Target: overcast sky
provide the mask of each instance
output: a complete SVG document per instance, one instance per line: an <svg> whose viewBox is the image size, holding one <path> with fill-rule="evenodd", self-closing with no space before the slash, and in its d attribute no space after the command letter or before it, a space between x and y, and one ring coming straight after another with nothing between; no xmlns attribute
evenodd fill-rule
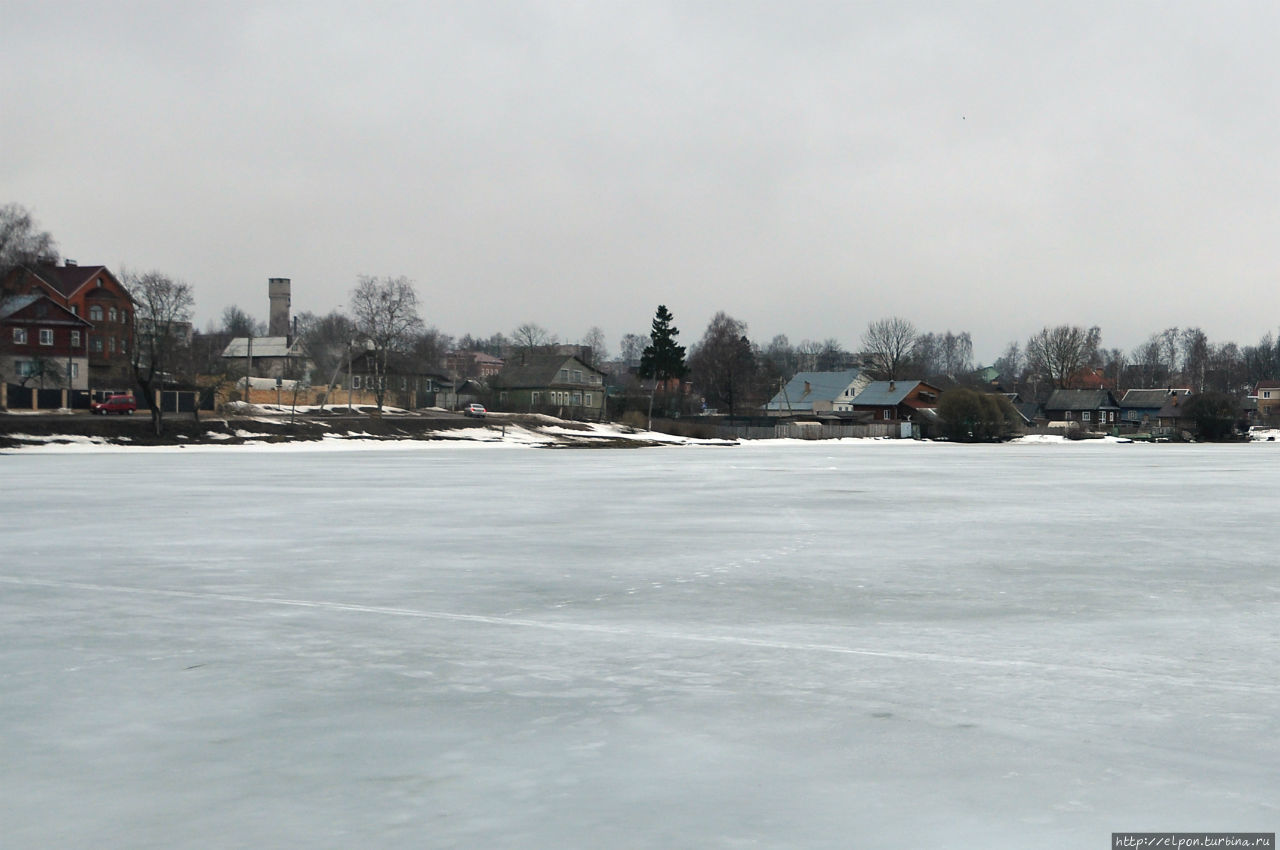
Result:
<svg viewBox="0 0 1280 850"><path fill-rule="evenodd" d="M265 320L267 278L292 277L295 311L343 308L358 274L403 275L416 281L427 322L448 333L487 335L533 321L571 342L599 324L615 353L622 333L645 333L658 302L673 310L685 343L695 342L717 309L748 323L752 339L834 337L855 348L868 321L897 313L925 330L970 331L979 360L1051 323L1100 324L1104 345L1130 349L1164 326L1201 325L1212 340L1251 343L1280 323L1280 3L660 2L252 3L0 2L0 201L25 204L73 260L169 272L195 286L200 327L234 303Z"/></svg>

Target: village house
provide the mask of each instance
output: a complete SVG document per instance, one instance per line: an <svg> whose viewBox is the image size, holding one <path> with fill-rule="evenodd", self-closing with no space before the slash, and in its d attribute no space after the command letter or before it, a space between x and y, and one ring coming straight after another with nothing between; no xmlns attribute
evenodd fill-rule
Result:
<svg viewBox="0 0 1280 850"><path fill-rule="evenodd" d="M93 325L42 292L33 292L28 294L8 296L0 300L0 382L45 387L66 387L84 390L89 388L89 367L88 340Z"/></svg>
<svg viewBox="0 0 1280 850"><path fill-rule="evenodd" d="M1051 422L1079 423L1083 428L1102 427L1118 424L1120 408L1110 390L1104 389L1059 389L1054 391L1044 406L1044 416Z"/></svg>
<svg viewBox="0 0 1280 850"><path fill-rule="evenodd" d="M104 265L80 266L73 260L65 260L63 264L39 263L13 269L0 286L0 291L13 295L42 294L74 316L87 321L89 327L81 329L87 354L87 385L94 388L126 384L130 373L133 326L133 300L123 285Z"/></svg>
<svg viewBox="0 0 1280 850"><path fill-rule="evenodd" d="M842 412L850 412L853 398L871 383L870 378L857 368L840 371L816 372L812 371L798 372L763 408L767 416L784 416Z"/></svg>
<svg viewBox="0 0 1280 850"><path fill-rule="evenodd" d="M605 403L604 373L590 366L578 357L559 354L521 354L509 359L501 372L490 381L495 409L516 412L546 412L569 417L596 420L603 418Z"/></svg>
<svg viewBox="0 0 1280 850"><path fill-rule="evenodd" d="M874 422L908 422L924 424L934 422L937 416L936 410L941 390L925 382L916 380L872 381L850 401L849 408L852 412L870 414Z"/></svg>
<svg viewBox="0 0 1280 850"><path fill-rule="evenodd" d="M446 371L461 378L476 378L483 381L497 375L503 367L503 360L480 351L468 351L464 352L453 352L446 355L445 364Z"/></svg>
<svg viewBox="0 0 1280 850"><path fill-rule="evenodd" d="M311 365L306 350L293 331L291 315L291 280L286 278L271 278L268 282L269 310L268 334L263 337L238 337L231 339L222 353L222 359L231 361L227 366L233 371L241 363L250 377L299 379L306 377Z"/></svg>
<svg viewBox="0 0 1280 850"><path fill-rule="evenodd" d="M1257 400L1256 417L1265 418L1280 414L1280 380L1270 379L1259 381L1251 397Z"/></svg>
<svg viewBox="0 0 1280 850"><path fill-rule="evenodd" d="M1144 428L1158 424L1159 413L1171 397L1180 393L1186 395L1191 392L1187 389L1161 388L1157 389L1131 389L1125 392L1119 403L1121 424L1133 427Z"/></svg>

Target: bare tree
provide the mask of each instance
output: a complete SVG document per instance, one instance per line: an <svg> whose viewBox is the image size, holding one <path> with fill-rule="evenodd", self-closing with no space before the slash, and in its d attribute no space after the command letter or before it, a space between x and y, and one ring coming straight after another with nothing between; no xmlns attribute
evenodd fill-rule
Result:
<svg viewBox="0 0 1280 850"><path fill-rule="evenodd" d="M366 341L377 407L380 412L385 398L388 360L392 354L410 351L416 336L423 330L423 323L418 311L418 297L412 281L405 277L379 277L365 275L360 277L351 295L351 308L359 336Z"/></svg>
<svg viewBox="0 0 1280 850"><path fill-rule="evenodd" d="M1053 328L1047 327L1029 339L1026 345L1026 355L1029 369L1049 380L1057 388L1067 388L1073 376L1096 358L1101 332L1096 326L1087 330L1078 326L1059 325Z"/></svg>
<svg viewBox="0 0 1280 850"><path fill-rule="evenodd" d="M255 319L237 305L229 305L223 309L221 316L222 332L233 338L240 337L261 337L266 335L268 325Z"/></svg>
<svg viewBox="0 0 1280 850"><path fill-rule="evenodd" d="M414 341L412 348L412 355L417 367L425 371L443 371L446 356L454 347L454 341L452 337L443 333L434 327L428 327Z"/></svg>
<svg viewBox="0 0 1280 850"><path fill-rule="evenodd" d="M299 340L314 368L313 385L320 380L326 380L324 403L328 403L341 370L346 365L351 354L353 343L359 335L355 321L349 316L339 310L334 310L320 317L310 312L303 312L296 315Z"/></svg>
<svg viewBox="0 0 1280 850"><path fill-rule="evenodd" d="M0 285L14 268L44 260L56 261L58 255L56 243L50 233L40 230L29 210L17 204L0 205Z"/></svg>
<svg viewBox="0 0 1280 850"><path fill-rule="evenodd" d="M156 391L174 368L187 346L186 330L189 326L194 304L191 286L157 271L142 273L122 272L122 282L134 301L132 336L132 365L135 378L151 413L154 432L159 437L163 432L163 413L156 397Z"/></svg>
<svg viewBox="0 0 1280 850"><path fill-rule="evenodd" d="M557 338L551 334L544 328L534 323L524 323L515 329L512 334L512 343L519 352L523 354L539 353L557 344Z"/></svg>
<svg viewBox="0 0 1280 850"><path fill-rule="evenodd" d="M1206 334L1199 327L1182 329L1180 342L1183 378L1187 385L1197 392L1204 392L1206 385L1206 376L1210 354L1210 345Z"/></svg>
<svg viewBox="0 0 1280 850"><path fill-rule="evenodd" d="M993 365L998 373L1002 383L1010 387L1016 386L1019 382L1025 367L1025 360L1020 345L1015 341L1010 341L1003 352Z"/></svg>
<svg viewBox="0 0 1280 850"><path fill-rule="evenodd" d="M700 341L688 357L689 370L695 384L701 388L707 400L716 406L727 406L730 416L735 415L737 408L753 386L756 370L754 350L746 335L746 325L721 311L714 316Z"/></svg>
<svg viewBox="0 0 1280 850"><path fill-rule="evenodd" d="M763 355L772 365L774 370L782 377L789 378L798 371L798 357L796 348L792 346L786 334L779 334L774 336L765 349Z"/></svg>
<svg viewBox="0 0 1280 850"><path fill-rule="evenodd" d="M863 352L870 362L874 371L883 379L892 380L900 377L900 370L911 354L918 336L917 328L906 319L894 316L869 323L862 340Z"/></svg>
<svg viewBox="0 0 1280 850"><path fill-rule="evenodd" d="M604 333L598 326L592 326L582 338L581 345L588 350L584 353L589 366L598 367L608 360L607 345Z"/></svg>
<svg viewBox="0 0 1280 850"><path fill-rule="evenodd" d="M632 333L624 335L621 340L620 357L629 368L637 368L643 352L648 343L648 337Z"/></svg>

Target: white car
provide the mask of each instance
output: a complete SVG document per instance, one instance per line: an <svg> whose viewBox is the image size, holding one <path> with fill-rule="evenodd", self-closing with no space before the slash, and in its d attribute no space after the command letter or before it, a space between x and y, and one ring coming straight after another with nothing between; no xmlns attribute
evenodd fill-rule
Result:
<svg viewBox="0 0 1280 850"><path fill-rule="evenodd" d="M464 409L464 415L477 418L484 418L488 412L483 405L477 403L468 404Z"/></svg>

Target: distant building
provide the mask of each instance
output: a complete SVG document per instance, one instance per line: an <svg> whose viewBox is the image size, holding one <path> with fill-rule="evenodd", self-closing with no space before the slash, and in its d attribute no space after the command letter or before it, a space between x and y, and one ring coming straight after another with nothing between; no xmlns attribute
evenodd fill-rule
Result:
<svg viewBox="0 0 1280 850"><path fill-rule="evenodd" d="M233 362L228 365L234 370L237 363L245 363L251 377L282 378L304 378L311 365L306 350L292 332L291 306L291 280L286 278L271 278L268 282L270 317L268 336L262 337L233 337L221 353L223 358Z"/></svg>
<svg viewBox="0 0 1280 850"><path fill-rule="evenodd" d="M598 419L603 417L605 402L604 373L588 365L578 357L555 354L528 354L516 357L505 365L502 371L491 379L490 385L496 395L496 409L517 412L546 412L575 418Z"/></svg>
<svg viewBox="0 0 1280 850"><path fill-rule="evenodd" d="M33 293L0 298L0 382L55 387L68 387L72 389L89 389L89 373L88 340L92 325L43 293Z"/></svg>
<svg viewBox="0 0 1280 850"><path fill-rule="evenodd" d="M42 263L14 268L0 285L0 291L13 295L42 294L75 316L87 321L90 327L82 330L87 351L88 387L121 386L129 374L133 339L133 300L123 285L104 265L80 266L73 260L65 260L63 264Z"/></svg>
<svg viewBox="0 0 1280 850"><path fill-rule="evenodd" d="M860 369L853 368L840 371L811 371L799 372L763 407L766 415L781 416L841 412L849 412L854 398L872 382Z"/></svg>

